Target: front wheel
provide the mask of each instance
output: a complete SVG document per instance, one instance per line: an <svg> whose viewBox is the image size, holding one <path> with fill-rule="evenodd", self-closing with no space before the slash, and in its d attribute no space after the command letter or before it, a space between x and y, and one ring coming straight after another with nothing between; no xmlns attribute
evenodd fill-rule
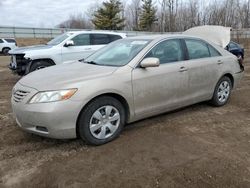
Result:
<svg viewBox="0 0 250 188"><path fill-rule="evenodd" d="M86 106L82 112L79 118L78 125L78 135L89 144L94 145L101 145L111 141L118 137L123 129L125 122L125 111L121 102L116 99L112 97L106 96L95 99Z"/></svg>
<svg viewBox="0 0 250 188"><path fill-rule="evenodd" d="M213 97L211 101L211 103L215 106L221 106L225 105L228 101L230 97L232 88L232 84L231 79L225 76L221 78L217 84L215 89L214 92Z"/></svg>

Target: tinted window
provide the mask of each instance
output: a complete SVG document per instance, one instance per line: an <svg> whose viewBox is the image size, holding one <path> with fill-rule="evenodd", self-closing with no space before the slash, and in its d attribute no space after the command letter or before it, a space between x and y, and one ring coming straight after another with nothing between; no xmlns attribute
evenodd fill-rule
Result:
<svg viewBox="0 0 250 188"><path fill-rule="evenodd" d="M17 42L13 39L3 39L9 43L15 43Z"/></svg>
<svg viewBox="0 0 250 188"><path fill-rule="evenodd" d="M183 60L183 55L180 43L180 41L176 39L172 40L167 40L162 42L157 45L149 52L148 53L145 57L145 58L150 57L154 57L159 59L161 64L172 62L180 61Z"/></svg>
<svg viewBox="0 0 250 188"><path fill-rule="evenodd" d="M233 49L238 48L238 45L232 42L230 42L229 45L230 49Z"/></svg>
<svg viewBox="0 0 250 188"><path fill-rule="evenodd" d="M110 41L111 42L122 38L120 35L109 35Z"/></svg>
<svg viewBox="0 0 250 188"><path fill-rule="evenodd" d="M208 46L210 53L211 57L221 56L221 55L215 48L210 45L208 45Z"/></svg>
<svg viewBox="0 0 250 188"><path fill-rule="evenodd" d="M3 41L4 40L0 39L0 43L3 43Z"/></svg>
<svg viewBox="0 0 250 188"><path fill-rule="evenodd" d="M77 46L91 45L90 44L90 38L89 34L80 34L78 35L72 39L74 41L74 45Z"/></svg>
<svg viewBox="0 0 250 188"><path fill-rule="evenodd" d="M186 41L186 45L188 50L189 55L189 59L196 59L210 57L210 53L208 47L208 45L204 42L197 40L189 39L184 40Z"/></svg>
<svg viewBox="0 0 250 188"><path fill-rule="evenodd" d="M108 44L110 42L109 37L107 34L94 34L90 35L92 36L92 42L90 42L94 45L101 45Z"/></svg>

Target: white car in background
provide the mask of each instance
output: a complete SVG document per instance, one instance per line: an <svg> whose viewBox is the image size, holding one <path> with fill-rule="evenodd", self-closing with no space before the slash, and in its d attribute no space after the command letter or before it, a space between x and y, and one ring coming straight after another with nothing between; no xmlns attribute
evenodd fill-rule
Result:
<svg viewBox="0 0 250 188"><path fill-rule="evenodd" d="M44 68L50 66L83 59L87 57L97 50L103 47L107 44L116 40L121 39L126 37L126 34L122 33L111 32L91 31L75 31L65 33L55 38L49 42L45 45L41 45L25 47L18 48L9 52L11 55L11 62L9 68L14 72L20 75L24 75L39 69Z"/></svg>
<svg viewBox="0 0 250 188"><path fill-rule="evenodd" d="M8 55L8 52L11 50L16 48L17 46L15 39L11 38L0 38L0 52L4 54L4 55Z"/></svg>

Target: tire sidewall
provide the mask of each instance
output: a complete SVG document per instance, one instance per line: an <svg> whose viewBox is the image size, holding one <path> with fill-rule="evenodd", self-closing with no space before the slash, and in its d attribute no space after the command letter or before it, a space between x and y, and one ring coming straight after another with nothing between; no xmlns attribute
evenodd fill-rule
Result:
<svg viewBox="0 0 250 188"><path fill-rule="evenodd" d="M232 83L230 79L231 78L229 78L225 76L221 78L218 82L214 91L213 97L212 101L215 106L222 106L226 104L229 100L231 95L232 87ZM226 101L224 102L220 102L218 96L218 90L221 83L225 81L227 81L230 87L229 94L229 95Z"/></svg>
<svg viewBox="0 0 250 188"><path fill-rule="evenodd" d="M80 116L78 123L78 135L79 135L81 139L85 140L88 144L95 145L101 145L109 142L113 140L118 137L123 129L125 122L125 111L123 105L116 99L112 97L107 96L103 96L96 99L88 104L81 113ZM90 131L89 125L92 116L95 111L103 106L107 106L105 105L109 105L113 106L119 111L120 115L120 123L118 128L114 134L108 138L106 139L98 139L94 137Z"/></svg>

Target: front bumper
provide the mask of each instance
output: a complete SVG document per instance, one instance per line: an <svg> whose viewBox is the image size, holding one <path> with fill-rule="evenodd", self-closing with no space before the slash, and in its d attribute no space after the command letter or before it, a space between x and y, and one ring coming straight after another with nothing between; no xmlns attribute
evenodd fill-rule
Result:
<svg viewBox="0 0 250 188"><path fill-rule="evenodd" d="M73 101L69 100L56 102L46 103L29 104L27 103L34 94L38 92L36 89L30 88L24 86L18 83L15 87L13 92L20 90L27 91L28 95L18 103L13 94L11 99L13 112L14 116L19 127L28 132L47 137L59 139L69 139L76 138L76 126L78 115L81 110L81 106L78 101Z"/></svg>
<svg viewBox="0 0 250 188"><path fill-rule="evenodd" d="M11 60L9 66L8 66L11 71L16 74L21 75L21 76L26 74L27 70L29 70L31 62L31 60L27 59L24 58L24 54L12 54L11 56Z"/></svg>

